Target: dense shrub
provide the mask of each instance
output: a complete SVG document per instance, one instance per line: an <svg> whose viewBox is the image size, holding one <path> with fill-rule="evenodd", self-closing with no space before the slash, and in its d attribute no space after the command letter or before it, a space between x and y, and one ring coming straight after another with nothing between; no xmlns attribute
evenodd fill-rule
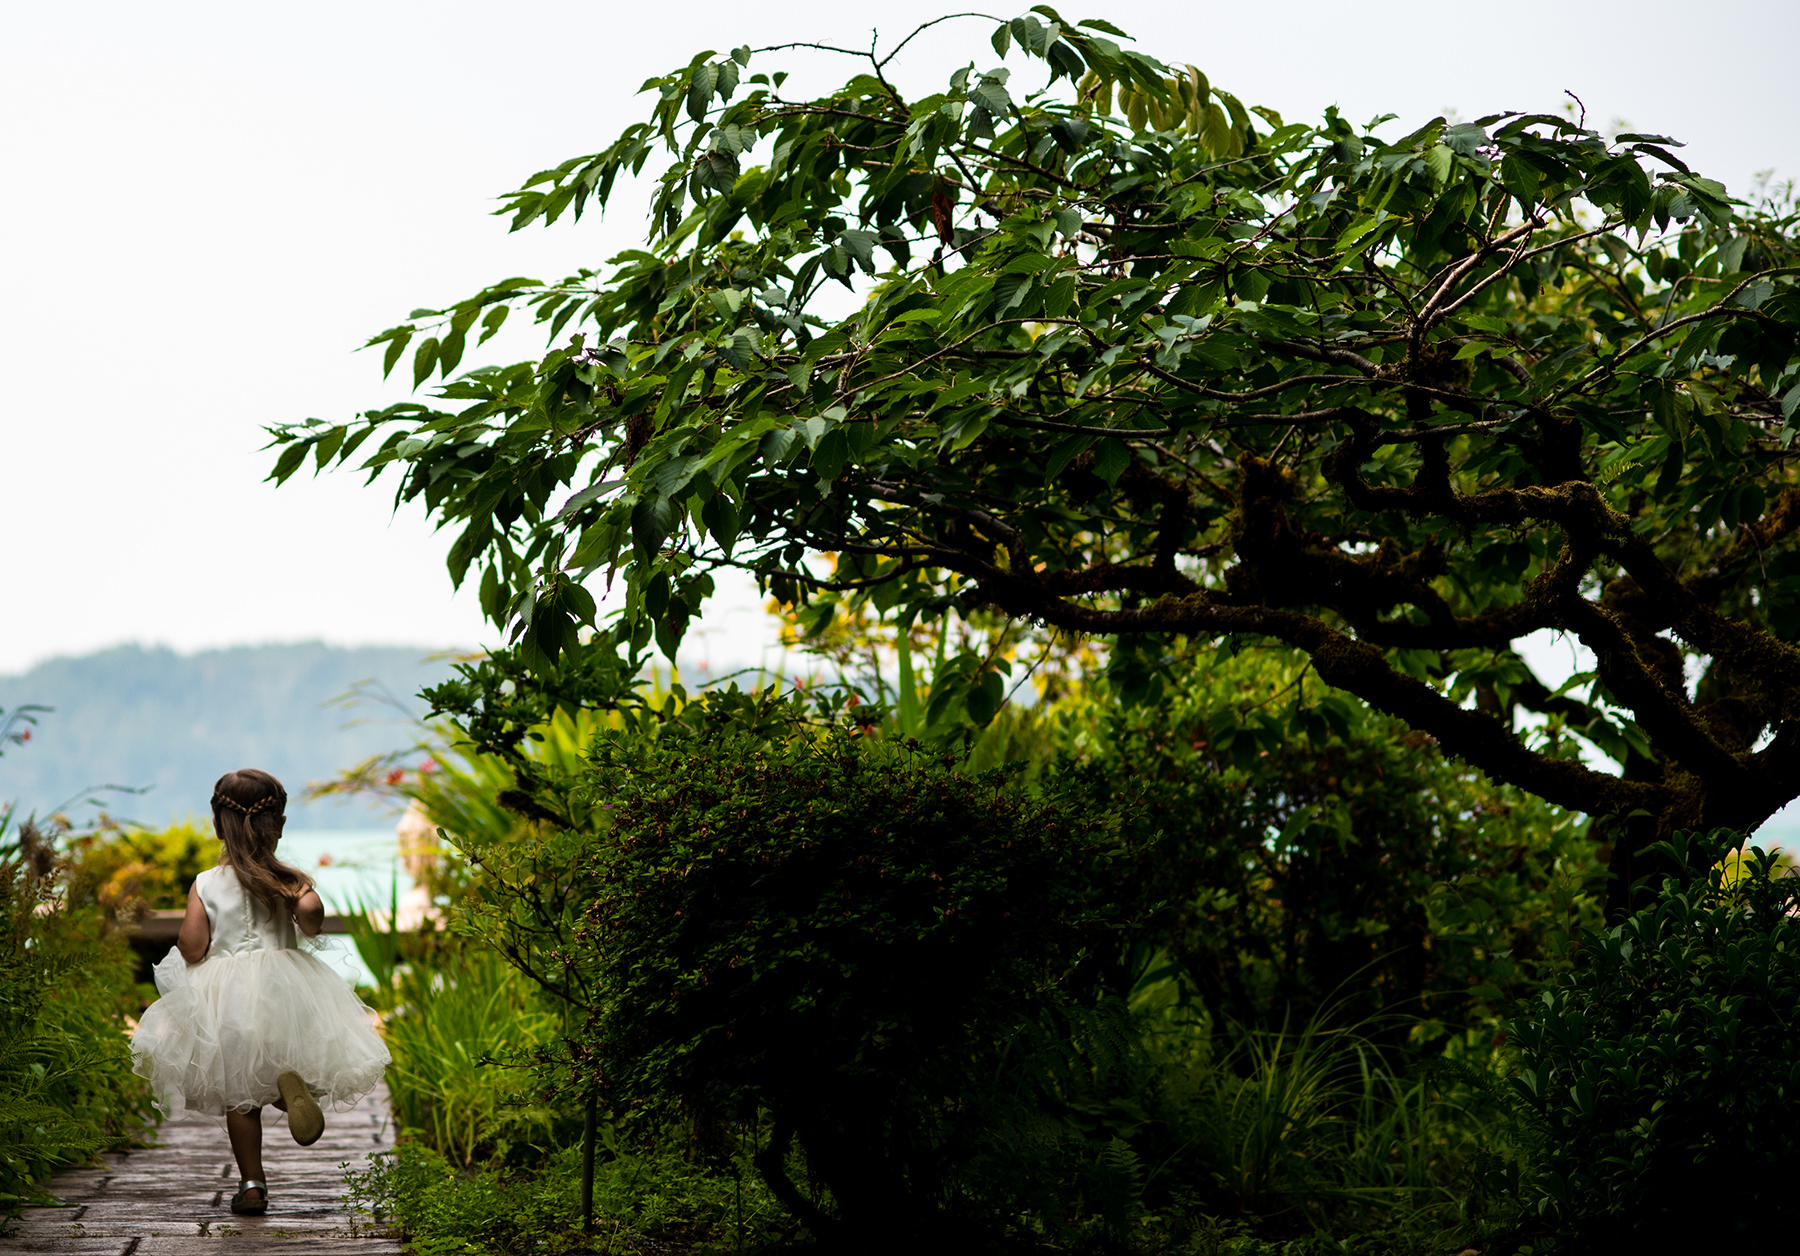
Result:
<svg viewBox="0 0 1800 1256"><path fill-rule="evenodd" d="M1016 1030L1060 1003L1090 998L1124 913L1111 865L1130 860L1106 820L1009 787L1005 774L963 775L957 757L837 734L778 743L727 729L686 738L600 741L593 754L592 798L613 807L611 830L576 856L591 899L573 949L589 958L596 993L587 1038L614 1100L734 1119L768 1111L773 1124L758 1162L775 1194L814 1230L897 1240L946 1212L973 1226L966 1158L991 1129L995 1075L1003 1073ZM790 1139L804 1150L811 1175L830 1192L830 1214L815 1207L784 1172Z"/></svg>
<svg viewBox="0 0 1800 1256"><path fill-rule="evenodd" d="M84 902L83 887L31 823L20 824L10 843L6 816L0 816L0 1215L14 1213L24 1203L44 1199L43 1181L54 1168L86 1162L102 1151L131 1143L151 1118L146 1087L131 1073L125 1016L136 1007L132 993L133 959L121 936L108 926L99 907Z"/></svg>
<svg viewBox="0 0 1800 1256"><path fill-rule="evenodd" d="M551 1077L564 1112L599 1078L621 1117L649 1098L650 1119L626 1120L625 1144L646 1147L681 1128L694 1171L725 1172L723 1145L780 1154L793 1212L823 1226L842 1216L843 1137L806 1139L765 1100L784 1085L888 1155L865 1217L945 1217L1039 1243L1156 1248L1231 1217L1245 1238L1408 1231L1424 1246L1467 1231L1458 1194L1469 1160L1496 1145L1479 1071L1493 1005L1524 987L1523 957L1555 958L1555 933L1593 914L1592 859L1579 828L1460 769L1428 746L1393 741L1386 721L1320 718L1291 742L1261 736L1254 709L1298 679L1267 653L1221 662L1209 687L1166 690L1166 707L1121 709L1098 678L1047 709L1003 717L956 753L907 751L850 706L725 692L631 711L586 712L587 738L564 715L518 742L531 758L431 774L433 787L482 799L420 799L444 818L465 866L464 927L540 977L595 1026ZM834 1077L831 1052L887 1070L915 1003L953 1008L959 979L984 980L980 962L938 988L909 962L891 891L859 880L888 858L906 808L890 801L866 809L841 760L899 753L971 780L978 764L1010 762L1008 802L1124 825L1129 856L1061 864L1068 907L1116 902L1055 998L962 1022L968 1037L909 1076L914 1127L895 1130L871 1096ZM1449 1036L1473 1079L1414 1075L1418 1046ZM597 770L568 750L603 730L614 734ZM941 1083L945 1059L981 1077L958 1093ZM856 1044L858 1016L882 1027L877 1051ZM615 935L604 913L621 898L634 932ZM883 953L912 984L881 985ZM1133 1014L1117 1015L1117 996L1136 990ZM945 875L912 851L909 868Z"/></svg>
<svg viewBox="0 0 1800 1256"><path fill-rule="evenodd" d="M1304 663L1276 651L1232 657L1220 654L1202 680L1165 684L1158 704L1132 707L1116 701L1104 680L1090 682L1091 704L1067 704L1050 742L1064 776L1077 776L1100 808L1114 810L1146 852L1146 895L1164 906L1139 936L1146 950L1160 950L1217 1022L1266 1033L1298 1028L1320 1017L1364 1025L1370 1037L1394 1046L1487 1031L1507 1002L1525 993L1538 970L1563 964L1562 945L1574 928L1598 923L1597 860L1580 818L1493 782L1444 755L1430 740L1327 692L1307 694ZM1268 706L1292 707L1271 720Z"/></svg>
<svg viewBox="0 0 1800 1256"><path fill-rule="evenodd" d="M189 888L200 873L216 864L221 848L209 822L190 819L161 829L127 828L104 822L90 831L68 835L61 844L71 864L71 874L85 900L99 904L112 924L132 924L147 911L185 908Z"/></svg>
<svg viewBox="0 0 1800 1256"><path fill-rule="evenodd" d="M595 1238L581 1232L578 1147L564 1147L531 1173L494 1164L462 1169L422 1142L404 1139L392 1151L374 1156L368 1169L348 1174L349 1197L357 1207L400 1229L413 1256L463 1256L467 1253L546 1253L594 1250ZM621 1243L621 1233L658 1235L662 1243L639 1250L668 1250L667 1243L698 1244L698 1250L749 1250L791 1232L791 1224L743 1156L729 1173L696 1166L679 1145L642 1147L623 1140L609 1124L594 1183L596 1228L609 1250L634 1250L628 1237Z"/></svg>
<svg viewBox="0 0 1800 1256"><path fill-rule="evenodd" d="M381 986L365 992L383 1012L385 1038L394 1057L387 1076L390 1105L400 1133L396 1148L347 1178L353 1202L404 1232L414 1252L553 1252L590 1247L592 1240L580 1232L580 1103L554 1081L567 1081L566 1063L558 1064L569 1011L490 947L442 932L372 957ZM594 1198L597 1221L612 1241L626 1231L661 1241L761 1240L789 1221L749 1165L754 1140L725 1154L695 1157L688 1130L622 1123L605 1114L600 1120ZM371 943L396 943L396 935L374 929L365 915L356 941L369 958Z"/></svg>
<svg viewBox="0 0 1800 1256"><path fill-rule="evenodd" d="M1787 1194L1800 1167L1800 924L1800 880L1775 875L1776 857L1756 849L1737 859L1720 859L1727 833L1663 843L1665 854L1696 872L1686 883L1668 879L1654 902L1610 930L1583 934L1578 966L1523 1005L1512 1026L1520 1054L1516 1087L1540 1124L1544 1154L1529 1185L1532 1206L1578 1251L1641 1250L1649 1241L1706 1247L1792 1237Z"/></svg>

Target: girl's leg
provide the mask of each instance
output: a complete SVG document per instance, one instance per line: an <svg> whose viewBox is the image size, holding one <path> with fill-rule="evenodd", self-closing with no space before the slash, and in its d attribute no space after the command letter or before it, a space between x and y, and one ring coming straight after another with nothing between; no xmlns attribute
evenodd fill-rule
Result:
<svg viewBox="0 0 1800 1256"><path fill-rule="evenodd" d="M263 1132L259 1107L246 1112L232 1111L226 1113L226 1123L231 1148L239 1169L240 1179L263 1181L262 1142ZM253 1191L246 1202L262 1202L265 1192Z"/></svg>

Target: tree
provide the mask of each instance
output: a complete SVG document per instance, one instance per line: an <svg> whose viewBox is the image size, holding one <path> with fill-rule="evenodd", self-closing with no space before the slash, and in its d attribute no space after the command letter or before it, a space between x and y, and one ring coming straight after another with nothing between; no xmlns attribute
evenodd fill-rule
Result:
<svg viewBox="0 0 1800 1256"><path fill-rule="evenodd" d="M980 608L1114 641L1117 655L1153 665L1170 638L1278 641L1306 652L1319 678L1416 728L1483 771L1567 808L1619 821L1613 869L1628 887L1641 841L1682 827L1753 827L1800 791L1800 495L1788 454L1800 407L1800 294L1792 207L1735 202L1652 134L1601 135L1578 116L1494 114L1461 124L1437 117L1391 141L1330 111L1314 126L1244 105L1201 73L1124 47L1105 21L1069 23L1044 6L992 30L993 51L1047 64L1047 86L1025 91L1007 68L958 70L944 90L909 100L887 75L895 52L854 53L862 69L828 96L787 99L781 72L749 73L777 49L708 54L646 84L656 103L608 149L537 174L507 200L515 229L608 205L623 177L662 159L645 247L553 284L513 278L375 336L391 371L410 348L414 386L440 375L435 401L273 429L279 482L305 462L401 469L399 493L461 530L448 555L454 581L478 576L483 609L531 661L549 662L597 623L592 586L622 578L628 596L608 640L672 654L721 567L744 568L786 603L831 596L902 619ZM1584 696L1542 684L1516 646L1539 628L1574 634L1598 660ZM489 338L516 309L564 343L539 361L456 373L470 338ZM1585 765L1530 732L1531 711L1581 735L1623 764L1616 774Z"/></svg>

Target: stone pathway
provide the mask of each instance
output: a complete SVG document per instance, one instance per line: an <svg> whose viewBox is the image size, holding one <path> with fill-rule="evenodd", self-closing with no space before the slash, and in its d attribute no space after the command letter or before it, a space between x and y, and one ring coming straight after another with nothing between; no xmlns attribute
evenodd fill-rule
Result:
<svg viewBox="0 0 1800 1256"><path fill-rule="evenodd" d="M52 1253L70 1256L249 1256L254 1253L290 1253L308 1256L399 1256L401 1245L364 1217L353 1217L343 1197L343 1166L361 1167L370 1153L391 1147L393 1134L387 1111L385 1088L379 1088L354 1110L326 1114L327 1131L310 1149L296 1146L272 1109L265 1109L264 1160L272 1202L265 1217L234 1216L228 1206L239 1180L222 1127L193 1118L162 1125L154 1148L108 1155L103 1166L68 1170L54 1175L51 1188L69 1207L29 1209L0 1236L0 1254Z"/></svg>

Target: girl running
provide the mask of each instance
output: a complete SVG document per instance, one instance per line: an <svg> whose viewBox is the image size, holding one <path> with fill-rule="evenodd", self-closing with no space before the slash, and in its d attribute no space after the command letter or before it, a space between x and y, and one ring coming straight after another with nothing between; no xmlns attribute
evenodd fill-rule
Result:
<svg viewBox="0 0 1800 1256"><path fill-rule="evenodd" d="M261 1107L269 1104L286 1113L291 1134L302 1147L317 1141L324 1129L321 1099L340 1111L353 1105L378 1083L390 1058L364 1007L344 980L300 945L297 933L311 941L323 927L323 904L305 873L274 858L285 822L286 791L275 777L259 769L245 769L220 777L212 798L214 825L224 847L218 866L200 874L192 886L176 947L153 971L160 997L143 1015L132 1042L134 1071L150 1080L157 1106L168 1119L190 1110L223 1120L241 1177L232 1212L260 1216L269 1206L262 1161Z"/></svg>

